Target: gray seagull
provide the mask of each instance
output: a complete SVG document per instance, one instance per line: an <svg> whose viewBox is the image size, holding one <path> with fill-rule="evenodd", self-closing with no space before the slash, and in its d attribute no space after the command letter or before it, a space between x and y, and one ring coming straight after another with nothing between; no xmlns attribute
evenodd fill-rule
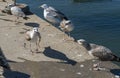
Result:
<svg viewBox="0 0 120 78"><path fill-rule="evenodd" d="M82 39L78 39L80 40L77 40L77 42L87 49L89 54L90 54L90 55L95 57L95 59L97 59L101 61L113 61L120 62L120 57L116 56L114 53L113 54L111 50L103 46L90 43L89 44L86 40ZM93 67L97 67L97 70L99 70L99 67L101 62L98 63L93 65ZM96 70L96 69L95 68L95 70Z"/></svg>
<svg viewBox="0 0 120 78"><path fill-rule="evenodd" d="M44 9L44 10L43 14L45 19L53 24L60 24L61 20L66 19L64 20L68 20L68 19L63 13L58 10L56 10L56 9L52 7L47 5L48 4L42 4L40 7Z"/></svg>
<svg viewBox="0 0 120 78"><path fill-rule="evenodd" d="M38 27L34 27L32 30L28 31L25 33L25 37L27 41L30 41L30 50L33 54L34 50L33 52L31 48L31 43L36 43L36 50L37 52L40 46L41 36L38 30Z"/></svg>

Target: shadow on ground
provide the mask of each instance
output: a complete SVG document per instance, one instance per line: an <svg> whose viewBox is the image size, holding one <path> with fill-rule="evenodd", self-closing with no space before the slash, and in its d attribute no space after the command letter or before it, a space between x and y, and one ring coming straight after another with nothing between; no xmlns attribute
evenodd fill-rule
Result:
<svg viewBox="0 0 120 78"><path fill-rule="evenodd" d="M13 20L2 18L0 18L0 20L12 22L15 22Z"/></svg>
<svg viewBox="0 0 120 78"><path fill-rule="evenodd" d="M111 69L110 71L112 74L120 76L120 69Z"/></svg>
<svg viewBox="0 0 120 78"><path fill-rule="evenodd" d="M9 63L15 63L13 64L17 63L15 61L7 60L1 48L0 49L0 66L3 67L3 74L4 78L30 78L30 75L17 71L12 71L10 66ZM0 72L2 72L1 70Z"/></svg>
<svg viewBox="0 0 120 78"><path fill-rule="evenodd" d="M113 73L113 71L115 72L117 70L120 71L118 70L118 67L116 67L116 65L113 65L111 62L104 62L104 65L109 68L113 68L111 69L112 71L109 70L109 69L107 69L102 71L94 71L94 70L90 70L92 68L92 65L93 63L92 63L92 60L86 61L85 62L77 63L75 66L73 66L69 64L58 63L53 61L40 61L41 62L29 61L29 60L26 60L24 62L12 63L10 64L12 66L13 70L16 70L16 71L11 72L13 75L16 76L16 78L20 78L21 77L21 78L29 78L30 77L30 78L58 78L59 77L59 78L88 78L89 77L89 78L112 78L113 77L114 78L114 75L112 74ZM10 75L9 71L8 73L6 72L7 75ZM116 69L116 70L112 70L112 69ZM10 78L6 76L6 78ZM83 66L81 67L81 65ZM17 72L18 70L19 72ZM17 74L15 75L15 74ZM30 74L28 75L28 74ZM19 76L21 76L19 77ZM24 58L23 58L24 59ZM24 73L23 73L24 72ZM26 73L27 73L27 74Z"/></svg>
<svg viewBox="0 0 120 78"><path fill-rule="evenodd" d="M17 71L8 71L4 70L3 76L6 78L30 78L30 74L29 76L28 74Z"/></svg>
<svg viewBox="0 0 120 78"><path fill-rule="evenodd" d="M14 61L7 60L0 46L0 66L2 66L4 70L5 69L10 70L10 65L7 63L9 62L7 61L12 62Z"/></svg>
<svg viewBox="0 0 120 78"><path fill-rule="evenodd" d="M32 22L28 22L28 23L23 24L30 27L39 27L39 24L37 23Z"/></svg>
<svg viewBox="0 0 120 78"><path fill-rule="evenodd" d="M58 59L62 61L67 61L62 63L64 63L74 65L78 62L75 61L70 59L64 54L63 53L53 49L50 47L46 47L44 52L43 53L44 55L51 58Z"/></svg>

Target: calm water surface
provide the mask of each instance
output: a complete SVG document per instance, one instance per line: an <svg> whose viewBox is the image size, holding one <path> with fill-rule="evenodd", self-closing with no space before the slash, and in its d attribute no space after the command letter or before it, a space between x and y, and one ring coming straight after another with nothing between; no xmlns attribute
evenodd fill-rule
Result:
<svg viewBox="0 0 120 78"><path fill-rule="evenodd" d="M38 15L38 16L43 18L43 14L42 16L43 10L41 8L37 8L42 4L45 3L54 7L64 13L68 18L72 20L75 26L75 30L71 33L74 38L78 39L82 38L88 40L90 42L103 45L109 48L114 52L120 56L120 37L120 0L106 1L99 1L80 3L76 3L71 0L17 0L22 3L27 3L30 7L32 12Z"/></svg>

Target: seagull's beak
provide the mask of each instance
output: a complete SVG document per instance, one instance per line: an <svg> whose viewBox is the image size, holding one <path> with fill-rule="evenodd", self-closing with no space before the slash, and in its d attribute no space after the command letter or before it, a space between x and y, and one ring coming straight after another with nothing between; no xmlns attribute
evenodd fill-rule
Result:
<svg viewBox="0 0 120 78"><path fill-rule="evenodd" d="M37 7L40 8L42 8L42 6Z"/></svg>
<svg viewBox="0 0 120 78"><path fill-rule="evenodd" d="M41 5L39 6L37 7L39 8L43 8L43 6Z"/></svg>

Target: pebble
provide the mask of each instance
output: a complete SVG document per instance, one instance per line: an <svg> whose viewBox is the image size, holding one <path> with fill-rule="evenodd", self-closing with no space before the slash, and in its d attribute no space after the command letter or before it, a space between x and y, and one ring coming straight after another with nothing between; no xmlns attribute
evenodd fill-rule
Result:
<svg viewBox="0 0 120 78"><path fill-rule="evenodd" d="M66 70L61 68L60 71L64 71Z"/></svg>
<svg viewBox="0 0 120 78"><path fill-rule="evenodd" d="M83 55L80 54L77 56L81 57Z"/></svg>
<svg viewBox="0 0 120 78"><path fill-rule="evenodd" d="M81 64L80 67L84 67L85 66Z"/></svg>
<svg viewBox="0 0 120 78"><path fill-rule="evenodd" d="M81 75L83 73L77 72L78 75Z"/></svg>

